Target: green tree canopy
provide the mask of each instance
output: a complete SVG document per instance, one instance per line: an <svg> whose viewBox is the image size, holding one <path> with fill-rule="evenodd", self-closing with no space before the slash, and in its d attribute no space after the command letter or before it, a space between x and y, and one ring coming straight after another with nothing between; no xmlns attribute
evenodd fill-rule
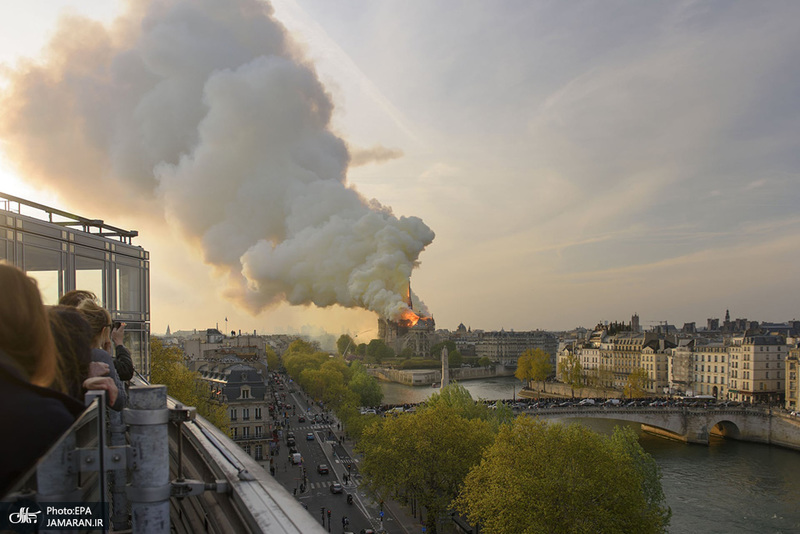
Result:
<svg viewBox="0 0 800 534"><path fill-rule="evenodd" d="M359 406L379 406L383 398L383 392L377 380L364 372L355 372L349 384L349 388L359 396Z"/></svg>
<svg viewBox="0 0 800 534"><path fill-rule="evenodd" d="M491 366L492 362L489 358L484 356L485 357L481 357L478 361L478 365L482 367L486 367Z"/></svg>
<svg viewBox="0 0 800 534"><path fill-rule="evenodd" d="M266 355L267 367L270 371L277 371L280 367L280 360L278 356L272 348L268 344L265 348Z"/></svg>
<svg viewBox="0 0 800 534"><path fill-rule="evenodd" d="M338 352L340 355L345 356L345 350L349 353L353 353L356 348L353 338L347 334L342 334L338 339L336 343Z"/></svg>
<svg viewBox="0 0 800 534"><path fill-rule="evenodd" d="M488 423L480 419L467 419L445 404L439 404L433 408L385 419L381 424L374 424L364 429L357 448L365 455L360 467L368 486L382 495L403 500L414 496L428 511L427 524L431 533L435 532L435 519L449 509L451 501L457 494L467 473L480 459L483 450L491 444L494 435Z"/></svg>
<svg viewBox="0 0 800 534"><path fill-rule="evenodd" d="M394 350L385 344L387 343L380 339L374 339L369 342L366 349L366 353L370 360L379 363L386 359L394 357Z"/></svg>
<svg viewBox="0 0 800 534"><path fill-rule="evenodd" d="M189 370L183 363L183 352L178 347L167 347L157 337L151 337L150 347L151 361L151 384L166 384L168 394L185 405L195 407L198 413L223 431L227 432L230 423L227 409L227 405L211 398L210 388L200 380L200 375Z"/></svg>
<svg viewBox="0 0 800 534"><path fill-rule="evenodd" d="M581 533L666 533L671 513L665 504L658 469L653 459L642 450L635 434L629 429L615 431L614 436L602 436L578 425L548 424L528 417L517 417L512 425L502 427L493 445L487 450L481 463L469 472L455 506L473 522L480 524L482 532L496 534Z"/></svg>

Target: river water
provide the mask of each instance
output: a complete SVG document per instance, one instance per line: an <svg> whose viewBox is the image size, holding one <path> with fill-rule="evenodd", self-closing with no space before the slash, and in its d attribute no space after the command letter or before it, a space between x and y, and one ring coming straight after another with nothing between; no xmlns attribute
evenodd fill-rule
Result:
<svg viewBox="0 0 800 534"><path fill-rule="evenodd" d="M759 534L800 533L800 452L764 445L720 439L713 440L709 446L686 444L661 438L640 432L640 443L654 458L661 468L663 489L673 514L669 531L673 534L696 533L746 533ZM461 382L475 399L511 399L519 391L520 381L512 377L505 377ZM440 390L433 388L413 387L392 383L381 383L386 404L419 403ZM611 432L616 424L629 425L638 431L639 425L626 422L591 419L572 419L564 422L578 422L598 432Z"/></svg>

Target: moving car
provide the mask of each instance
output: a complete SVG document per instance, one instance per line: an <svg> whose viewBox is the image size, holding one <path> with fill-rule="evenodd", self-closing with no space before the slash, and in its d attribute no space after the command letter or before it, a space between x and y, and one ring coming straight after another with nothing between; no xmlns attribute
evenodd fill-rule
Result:
<svg viewBox="0 0 800 534"><path fill-rule="evenodd" d="M329 469L327 465L325 464L319 464L317 468L318 473L323 474L327 474L329 473Z"/></svg>
<svg viewBox="0 0 800 534"><path fill-rule="evenodd" d="M338 482L334 482L330 485L330 489L331 493L343 493L343 486Z"/></svg>
<svg viewBox="0 0 800 534"><path fill-rule="evenodd" d="M313 441L314 439L314 434L310 432L308 432L306 437L307 441Z"/></svg>

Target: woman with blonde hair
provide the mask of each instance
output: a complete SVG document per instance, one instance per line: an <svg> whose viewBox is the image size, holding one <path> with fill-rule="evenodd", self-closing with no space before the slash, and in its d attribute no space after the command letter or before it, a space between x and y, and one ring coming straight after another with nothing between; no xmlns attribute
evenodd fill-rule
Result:
<svg viewBox="0 0 800 534"><path fill-rule="evenodd" d="M91 329L91 358L93 362L101 362L107 364L109 368L109 375L114 381L119 391L116 401L111 408L118 411L124 408L127 400L125 390L116 370L112 356L103 348L111 344L110 333L113 326L110 313L93 300L85 299L78 304L77 309L87 321Z"/></svg>
<svg viewBox="0 0 800 534"><path fill-rule="evenodd" d="M127 381L131 380L134 374L134 367L130 351L123 344L126 323L122 322L118 322L112 328L110 336L110 342L102 347L107 352L111 355L111 346L115 346L115 356L113 359L114 366L121 381ZM99 300L95 293L87 290L76 289L67 292L59 299L59 304L65 306L78 307L84 301L89 300L99 305Z"/></svg>

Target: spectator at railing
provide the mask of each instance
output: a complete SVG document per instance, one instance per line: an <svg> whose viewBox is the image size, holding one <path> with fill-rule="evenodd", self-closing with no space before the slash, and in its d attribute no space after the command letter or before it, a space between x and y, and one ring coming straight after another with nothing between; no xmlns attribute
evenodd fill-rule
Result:
<svg viewBox="0 0 800 534"><path fill-rule="evenodd" d="M103 347L110 346L109 334L113 325L111 321L111 316L107 309L101 307L93 300L85 300L80 302L77 309L84 317L91 327L91 361L106 363L109 368L109 376L114 380L119 392L116 401L112 406L113 410L120 411L126 406L127 398L123 384L120 380L111 356Z"/></svg>
<svg viewBox="0 0 800 534"><path fill-rule="evenodd" d="M89 324L84 317L77 309L67 306L49 306L47 310L52 333L59 356L59 369L63 385L64 392L79 400L83 401L86 389L105 389L109 391L107 400L110 406L115 403L118 392L116 385L110 375L110 369L107 363L92 361L91 354L92 332Z"/></svg>
<svg viewBox="0 0 800 534"><path fill-rule="evenodd" d="M115 356L113 360L114 366L121 381L129 381L133 377L134 371L134 367L130 351L123 344L126 323L120 322L113 325L111 331L110 340L102 348L111 355L111 347L112 341L115 348ZM93 292L86 290L73 290L64 294L59 301L59 304L67 306L78 307L81 302L89 300L99 304L97 297Z"/></svg>
<svg viewBox="0 0 800 534"><path fill-rule="evenodd" d="M36 282L19 269L0 260L0 407L0 427L6 435L0 441L0 495L5 494L15 480L29 469L58 439L67 430L84 408L82 403L49 387L60 383L58 358L46 311Z"/></svg>

